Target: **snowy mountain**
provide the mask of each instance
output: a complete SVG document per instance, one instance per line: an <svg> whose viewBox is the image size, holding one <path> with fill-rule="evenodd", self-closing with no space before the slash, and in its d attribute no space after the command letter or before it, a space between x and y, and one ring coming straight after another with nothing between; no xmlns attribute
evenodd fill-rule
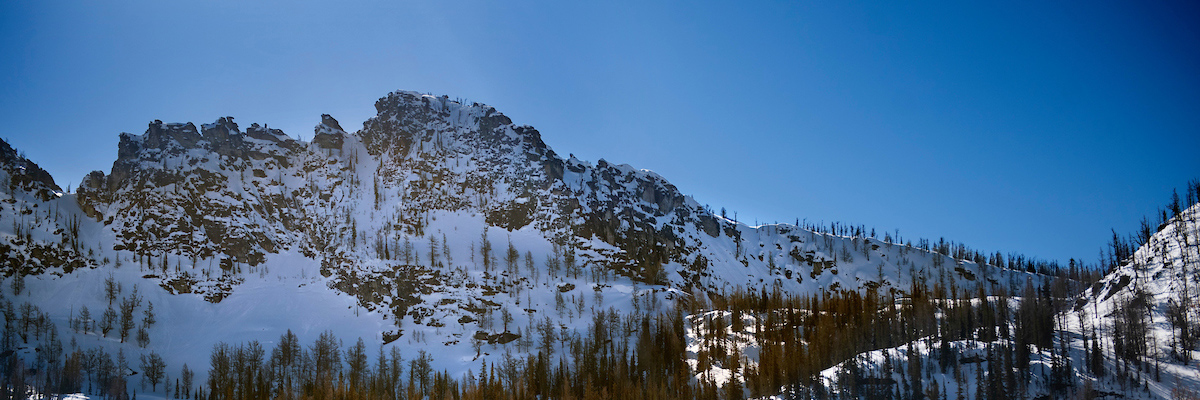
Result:
<svg viewBox="0 0 1200 400"><path fill-rule="evenodd" d="M339 273L338 260L396 260L404 239L425 239L440 230L451 240L470 242L478 235L450 234L435 220L438 214L465 216L479 233L487 226L505 231L533 230L579 256L579 264L685 290L717 291L772 283L788 291L813 291L835 285L854 290L888 270L886 281L905 286L907 269L878 240L826 237L789 225L750 227L714 215L655 173L601 160L596 164L559 157L532 127L517 125L490 107L408 92L395 92L376 102L377 113L357 134L346 133L332 117L323 116L311 142L302 142L254 123L243 133L229 116L206 125L152 123L144 135L121 134L119 157L108 176L95 171L82 182L77 195L81 209L115 234L113 249L171 263L198 264L214 261L225 269L259 266L269 254L293 251L321 261L327 273ZM969 260L958 266L960 279L991 274ZM837 261L839 249L849 247L855 249ZM431 266L427 263L407 261L403 264Z"/></svg>
<svg viewBox="0 0 1200 400"><path fill-rule="evenodd" d="M118 157L109 172L92 171L73 194L62 194L49 175L4 144L0 148L5 192L0 194L0 253L4 253L3 272L10 286L25 285L5 295L12 303L36 305L63 337L81 348L102 348L113 354L162 354L172 372L185 363L204 376L214 344L256 341L271 345L289 328L306 344L328 329L347 342L362 337L370 348L396 349L409 361L428 354L433 369L457 377L491 363L535 353L530 342L550 325L567 336L584 331L603 312L637 316L688 304L706 304L737 291L775 290L795 296L844 291L907 291L916 283L939 282L969 291L1019 291L1028 281L1041 288L1050 278L1023 270L988 265L987 256L943 243L921 246L852 229L837 231L785 224L749 226L714 213L654 172L602 160L592 163L560 155L546 145L536 128L518 125L491 107L411 92L393 92L376 102L377 113L356 132L345 131L334 117L324 115L307 143L257 123L243 129L228 116L209 124L151 122L143 135L120 134ZM89 307L93 325L100 323L101 311L140 298L154 305L158 322L147 324L148 344L139 347L113 333L78 327L80 308Z"/></svg>

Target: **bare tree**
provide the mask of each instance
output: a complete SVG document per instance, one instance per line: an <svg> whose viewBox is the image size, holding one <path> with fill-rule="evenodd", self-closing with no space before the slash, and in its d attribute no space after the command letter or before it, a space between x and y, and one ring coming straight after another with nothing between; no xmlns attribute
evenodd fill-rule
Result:
<svg viewBox="0 0 1200 400"><path fill-rule="evenodd" d="M147 355L141 355L141 368L143 372L143 379L150 382L152 386L152 391L156 390L157 384L162 381L165 371L166 365L162 358L156 352L152 352Z"/></svg>

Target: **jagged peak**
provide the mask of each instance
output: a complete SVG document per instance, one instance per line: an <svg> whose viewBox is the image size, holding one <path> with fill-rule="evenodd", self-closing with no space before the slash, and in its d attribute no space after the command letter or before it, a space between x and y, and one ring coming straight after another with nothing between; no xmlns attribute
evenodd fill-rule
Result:
<svg viewBox="0 0 1200 400"><path fill-rule="evenodd" d="M175 122L165 123L161 120L156 119L148 124L146 134L158 134L166 132L183 132L196 133L198 132L196 126L191 122Z"/></svg>
<svg viewBox="0 0 1200 400"><path fill-rule="evenodd" d="M146 131L141 136L125 132L120 134L118 159L129 159L142 157L145 150L155 149L162 150L196 148L206 144L219 152L232 146L237 147L251 139L256 139L279 143L296 141L278 129L274 129L253 122L244 133L231 115L216 119L213 123L201 124L199 128L192 122L177 122L165 123L159 119L149 123Z"/></svg>
<svg viewBox="0 0 1200 400"><path fill-rule="evenodd" d="M315 128L315 134L326 134L345 133L345 130L340 125L338 121L329 114L321 114L321 121Z"/></svg>
<svg viewBox="0 0 1200 400"><path fill-rule="evenodd" d="M568 165L578 167L588 168L592 168L594 166L590 162L577 158L573 153L569 153L567 161Z"/></svg>
<svg viewBox="0 0 1200 400"><path fill-rule="evenodd" d="M314 135L312 143L320 147L330 149L341 149L344 142L344 138L347 134L337 121L330 114L322 114L320 123L314 129Z"/></svg>
<svg viewBox="0 0 1200 400"><path fill-rule="evenodd" d="M489 116L500 113L493 107L485 104L474 102L466 104L466 100L452 99L447 95L436 96L431 94L425 94L413 91L397 90L390 93L376 101L375 106L378 114L382 115L391 110L395 110L401 107L418 106L424 108L436 108L445 110L478 109L482 116Z"/></svg>
<svg viewBox="0 0 1200 400"><path fill-rule="evenodd" d="M673 187L667 179L653 170L637 168L625 163L617 164L609 162L603 158L597 161L597 168L610 168L620 174L631 176L660 184L661 185Z"/></svg>
<svg viewBox="0 0 1200 400"><path fill-rule="evenodd" d="M489 106L478 103L465 104L466 100L452 100L447 95L437 96L409 91L392 91L375 102L377 114L364 122L362 130L356 132L372 154L388 153L397 154L406 154L415 149L430 148L419 143L437 143L433 148L442 149L462 145L466 147L477 147L478 143L469 145L465 143L481 140L488 147L494 148L504 145L528 146L533 149L546 149L536 129L528 126L515 126L508 117Z"/></svg>
<svg viewBox="0 0 1200 400"><path fill-rule="evenodd" d="M51 175L35 163L28 159L4 140L0 138L0 167L8 174L8 178L15 184L28 190L37 191L44 199L48 199L50 194L40 189L45 189L56 193L61 192L61 188L55 183Z"/></svg>
<svg viewBox="0 0 1200 400"><path fill-rule="evenodd" d="M215 129L222 129L229 133L240 133L238 126L233 120L234 118L230 116L222 117L215 121L214 123L201 125L202 130L207 131Z"/></svg>

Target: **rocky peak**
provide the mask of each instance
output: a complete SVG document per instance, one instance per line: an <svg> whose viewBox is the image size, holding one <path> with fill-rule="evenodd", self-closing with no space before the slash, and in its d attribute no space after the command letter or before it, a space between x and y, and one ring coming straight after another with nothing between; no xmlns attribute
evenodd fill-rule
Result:
<svg viewBox="0 0 1200 400"><path fill-rule="evenodd" d="M423 141L438 149L443 149L464 146L508 147L517 152L529 152L542 155L547 149L537 130L528 126L517 126L506 116L490 106L478 103L467 104L453 100L446 96L435 96L406 91L395 91L378 100L375 105L378 114L364 123L364 129L358 133L371 154L388 153L407 156L411 150L428 150L431 146L420 146Z"/></svg>
<svg viewBox="0 0 1200 400"><path fill-rule="evenodd" d="M321 122L319 126L318 124L318 129L323 131L326 133L333 133L338 132L345 133L345 131L340 125L338 121L329 114L321 114Z"/></svg>
<svg viewBox="0 0 1200 400"><path fill-rule="evenodd" d="M186 148L194 147L201 138L195 125L191 123L164 123L160 120L156 120L149 124L147 131L140 138L140 144L139 149L154 149L169 150L175 146ZM128 139L133 140L133 136L124 137L123 135L122 139Z"/></svg>
<svg viewBox="0 0 1200 400"><path fill-rule="evenodd" d="M337 120L328 114L322 114L321 119L321 123L314 128L314 137L312 142L322 148L329 149L342 149L344 142L346 133L340 125Z"/></svg>
<svg viewBox="0 0 1200 400"><path fill-rule="evenodd" d="M54 196L56 192L60 192L61 188L56 184L50 174L41 168L35 163L27 159L5 141L0 138L0 168L8 174L10 189L21 189L32 193L46 201Z"/></svg>

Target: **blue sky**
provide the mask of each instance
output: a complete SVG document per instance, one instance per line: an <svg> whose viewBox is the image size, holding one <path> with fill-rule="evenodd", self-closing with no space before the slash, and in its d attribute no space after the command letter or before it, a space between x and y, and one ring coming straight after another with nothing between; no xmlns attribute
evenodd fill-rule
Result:
<svg viewBox="0 0 1200 400"><path fill-rule="evenodd" d="M76 185L87 171L112 167L119 132L142 133L151 120L209 122L228 114L244 125L257 121L307 139L323 112L332 114L351 130L373 114L373 101L394 89L417 90L491 104L521 124L534 125L557 152L656 170L702 203L735 211L744 222L841 221L899 231L908 238L943 236L985 251L1014 251L1063 262L1074 256L1092 263L1113 228L1126 233L1200 171L1200 10L1189 2L869 2L512 2L172 2L8 1L0 4L0 134L66 184Z"/></svg>

